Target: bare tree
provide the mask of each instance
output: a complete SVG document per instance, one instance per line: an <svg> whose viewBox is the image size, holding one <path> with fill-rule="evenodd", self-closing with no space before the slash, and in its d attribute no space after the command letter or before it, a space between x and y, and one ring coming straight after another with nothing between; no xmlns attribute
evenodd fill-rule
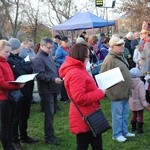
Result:
<svg viewBox="0 0 150 150"><path fill-rule="evenodd" d="M23 13L26 15L25 18L26 21L24 22L27 22L28 26L29 25L32 32L32 36L33 38L34 44L36 43L37 35L37 31L41 25L42 24L41 22L41 18L42 20L41 15L42 15L40 11L40 4L41 0L38 0L36 4L37 5L33 5L30 0L28 0L27 2L26 0L26 4L25 2L23 6L22 10L23 8Z"/></svg>
<svg viewBox="0 0 150 150"><path fill-rule="evenodd" d="M20 4L20 0L1 0L1 1L3 8L4 11L6 16L10 23L12 30L12 36L15 37L16 37L20 27L21 23L21 22L18 21L19 11ZM13 16L14 15L12 18L11 12L12 14L12 10L14 12Z"/></svg>
<svg viewBox="0 0 150 150"><path fill-rule="evenodd" d="M6 26L5 25L6 19L5 12L4 14L4 9L2 5L2 3L0 3L0 21L1 19L0 24L0 39L4 38L2 37L6 35L4 35L5 31L4 33Z"/></svg>
<svg viewBox="0 0 150 150"><path fill-rule="evenodd" d="M127 26L130 26L132 30L133 31L140 30L142 25L142 22L148 20L149 20L150 7L149 3L150 1L148 0L124 0L122 3L121 7L119 7L119 12L124 12L126 16L130 21L128 22Z"/></svg>

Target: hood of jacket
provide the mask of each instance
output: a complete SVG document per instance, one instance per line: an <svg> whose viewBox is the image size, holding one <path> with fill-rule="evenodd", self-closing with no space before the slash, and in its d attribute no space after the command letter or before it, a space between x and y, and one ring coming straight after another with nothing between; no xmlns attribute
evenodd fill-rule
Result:
<svg viewBox="0 0 150 150"><path fill-rule="evenodd" d="M65 61L61 66L59 70L59 74L61 78L64 78L66 73L73 68L78 68L82 69L85 68L85 64L82 62L69 56L66 56L66 60Z"/></svg>
<svg viewBox="0 0 150 150"><path fill-rule="evenodd" d="M131 89L135 89L135 88L139 83L141 80L140 78L131 78Z"/></svg>

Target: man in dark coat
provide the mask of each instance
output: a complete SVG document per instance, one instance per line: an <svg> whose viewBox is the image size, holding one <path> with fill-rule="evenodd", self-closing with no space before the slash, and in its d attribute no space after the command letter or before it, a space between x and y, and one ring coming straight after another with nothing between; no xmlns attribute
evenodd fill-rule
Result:
<svg viewBox="0 0 150 150"><path fill-rule="evenodd" d="M28 126L28 120L30 113L32 94L30 90L30 81L25 84L25 85L21 90L23 97L22 101L18 102L17 103L13 105L14 109L13 120L12 125L13 123L13 139L14 147L18 148L19 149L18 147L21 147L20 143L18 130L20 129L20 137L22 142L25 143L34 143L38 141L36 140L35 140L28 136L27 130ZM15 77L15 79L21 75L27 74L31 74L33 71L33 69L30 61L26 62L25 63L24 59L19 56L20 49L21 45L21 42L16 38L11 38L9 41L9 43L11 47L11 51L10 55L7 60L11 67Z"/></svg>
<svg viewBox="0 0 150 150"><path fill-rule="evenodd" d="M43 105L43 110L45 114L44 126L45 142L49 144L56 145L58 145L59 144L54 132L53 121L55 109L55 105L54 102L56 101L58 90L59 92L59 84L63 83L62 82L62 79L59 78L57 68L53 59L50 54L52 51L53 42L51 38L46 37L42 39L40 43L40 49L33 61L33 63L34 71L39 74L37 76L38 91Z"/></svg>

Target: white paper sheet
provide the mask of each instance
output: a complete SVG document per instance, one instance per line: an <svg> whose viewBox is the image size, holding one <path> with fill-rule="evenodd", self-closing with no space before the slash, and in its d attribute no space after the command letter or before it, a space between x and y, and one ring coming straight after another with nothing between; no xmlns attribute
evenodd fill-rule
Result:
<svg viewBox="0 0 150 150"><path fill-rule="evenodd" d="M29 55L27 55L24 59L25 63L26 62L30 61Z"/></svg>
<svg viewBox="0 0 150 150"><path fill-rule="evenodd" d="M99 87L99 88L104 90L122 81L124 81L124 79L121 72L119 67L112 69L102 73L95 75L95 78L97 83Z"/></svg>
<svg viewBox="0 0 150 150"><path fill-rule="evenodd" d="M15 81L10 81L10 83L23 83L33 80L37 74L36 72L35 74L31 74L23 75L19 76Z"/></svg>
<svg viewBox="0 0 150 150"><path fill-rule="evenodd" d="M144 84L145 90L148 90L149 85L148 80L150 79L150 75L148 74L147 74L144 79L145 79L145 86Z"/></svg>

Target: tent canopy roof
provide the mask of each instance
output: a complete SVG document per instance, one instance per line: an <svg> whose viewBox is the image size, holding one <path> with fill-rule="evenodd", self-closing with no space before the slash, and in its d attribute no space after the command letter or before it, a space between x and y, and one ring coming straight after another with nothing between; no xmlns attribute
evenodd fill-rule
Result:
<svg viewBox="0 0 150 150"><path fill-rule="evenodd" d="M59 25L51 27L53 28L51 29L58 30L79 30L83 29L96 28L103 28L101 27L111 26L115 25L115 21L109 21L102 19L101 18L96 16L89 12L84 12L82 13L78 13L73 16Z"/></svg>

